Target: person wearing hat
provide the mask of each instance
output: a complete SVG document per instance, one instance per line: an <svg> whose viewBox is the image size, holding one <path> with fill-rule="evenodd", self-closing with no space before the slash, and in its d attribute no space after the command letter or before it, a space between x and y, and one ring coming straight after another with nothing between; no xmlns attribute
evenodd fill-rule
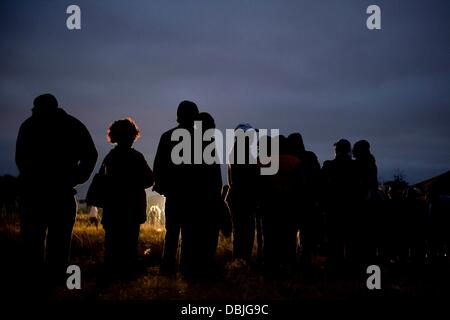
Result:
<svg viewBox="0 0 450 320"><path fill-rule="evenodd" d="M166 231L160 273L171 276L176 274L177 269L176 262L176 255L178 247L180 233L184 217L190 217L190 210L195 210L189 204L195 195L192 192L191 184L195 179L195 175L194 166L190 164L175 164L172 160L171 156L172 150L179 142L171 139L173 132L178 129L183 129L188 131L191 135L191 141L193 140L194 126L194 122L198 119L199 111L197 106L194 102L185 100L180 103L177 110L177 119L178 125L162 134L159 143L155 157L153 170L154 174L155 184L153 190L166 197L165 210L165 225Z"/></svg>
<svg viewBox="0 0 450 320"><path fill-rule="evenodd" d="M56 98L50 94L44 94L35 98L31 116L21 124L17 139L15 159L18 168L21 188L20 200L21 216L21 234L27 253L24 262L30 270L42 271L44 267L51 280L56 282L65 281L72 231L76 216L75 187L86 182L94 169L98 155L91 136L86 128L79 120L68 114L59 106ZM42 205L42 201L46 201L48 205Z"/></svg>
<svg viewBox="0 0 450 320"><path fill-rule="evenodd" d="M335 152L335 158L324 162L321 173L322 179L322 205L325 211L327 224L328 252L328 256L329 266L336 272L336 268L342 267L343 261L348 261L352 253L352 243L355 226L354 223L357 192L359 184L357 174L357 169L351 155L351 145L349 141L345 139L341 139L334 144Z"/></svg>

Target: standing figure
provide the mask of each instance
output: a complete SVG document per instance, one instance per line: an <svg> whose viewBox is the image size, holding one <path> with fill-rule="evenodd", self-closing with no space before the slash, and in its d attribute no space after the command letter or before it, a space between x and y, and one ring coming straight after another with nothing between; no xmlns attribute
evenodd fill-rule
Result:
<svg viewBox="0 0 450 320"><path fill-rule="evenodd" d="M378 240L378 233L382 226L379 226L381 206L381 199L379 195L378 188L377 168L375 159L370 150L370 145L368 141L364 140L360 140L354 144L352 152L356 169L357 177L359 181L358 194L358 200L357 207L358 213L355 217L355 223L356 227L355 234L355 254L360 263L375 263L374 261L377 257L381 244Z"/></svg>
<svg viewBox="0 0 450 320"><path fill-rule="evenodd" d="M251 139L256 139L255 130L248 124L242 124L236 127L236 131L241 130L249 133L245 137L244 148L238 148L238 140L236 139L235 143L230 155L232 158L228 167L228 183L230 187L228 192L227 201L231 212L233 224L233 258L238 259L244 263L249 263L251 259L255 236L255 225L258 203L258 192L259 170L256 157L250 150L250 145L255 142ZM238 161L240 157L244 161Z"/></svg>
<svg viewBox="0 0 450 320"><path fill-rule="evenodd" d="M311 254L315 253L321 243L321 233L323 222L318 206L318 191L320 171L320 165L316 155L311 151L306 150L304 144L302 135L299 133L293 133L288 136L288 141L290 150L290 154L298 158L300 162L300 176L298 197L296 202L296 206L299 211L297 224L300 231L301 250L301 260L305 267L311 265Z"/></svg>
<svg viewBox="0 0 450 320"><path fill-rule="evenodd" d="M131 147L140 135L139 129L132 118L115 121L109 128L108 133L109 142L116 145L105 157L100 172L104 177L105 185L105 195L102 222L105 232L105 264L110 275L120 277L132 277L137 270L138 255L137 251L140 229L140 225L146 221L146 211L147 201L145 189L151 187L154 182L153 173L142 154Z"/></svg>
<svg viewBox="0 0 450 320"><path fill-rule="evenodd" d="M179 129L185 131L193 142L194 125L194 121L198 119L199 112L196 103L189 101L182 101L179 105L177 111L177 118L178 126L169 130L162 134L154 161L155 187L152 189L166 197L165 212L165 226L166 230L163 253L160 272L165 275L173 275L177 272L176 258L181 228L184 217L188 217L194 209L191 203L195 195L190 185L196 179L193 165L187 163L175 164L172 160L172 149L180 142L176 139L172 141L172 134ZM193 154L191 151L191 161Z"/></svg>
<svg viewBox="0 0 450 320"><path fill-rule="evenodd" d="M279 170L275 175L261 176L263 192L263 196L261 201L262 211L262 221L264 245L263 256L264 254L264 268L269 275L279 276L277 275L286 276L290 274L295 263L297 244L298 220L299 210L298 201L301 184L301 162L297 157L291 154L289 146L288 139L284 136L279 136L279 154L272 153L270 158L279 157ZM271 141L272 145L276 141L272 137Z"/></svg>
<svg viewBox="0 0 450 320"><path fill-rule="evenodd" d="M56 98L50 94L44 94L35 98L31 116L21 125L17 139L16 154L16 163L20 173L20 191L21 235L27 252L24 263L29 270L42 271L45 264L50 279L56 283L65 282L73 226L75 221L76 212L75 191L74 187L87 181L93 170L98 156L95 146L87 129L80 121L66 113L63 109L59 108ZM51 205L47 206L42 205L42 199L48 199Z"/></svg>
<svg viewBox="0 0 450 320"><path fill-rule="evenodd" d="M220 166L217 160L214 138L209 142L204 143L201 150L202 154L206 153L216 160L212 163L207 162L203 158L202 164L194 164L195 177L190 186L191 190L195 195L191 200L194 210L189 213L191 214L183 219L181 231L182 239L180 266L181 272L185 279L192 281L203 281L212 280L215 274L215 257L219 234L220 224L224 208L224 202L222 198L222 182ZM211 115L205 112L198 114L202 125L194 130L200 130L202 135L208 130L215 128L215 122Z"/></svg>
<svg viewBox="0 0 450 320"><path fill-rule="evenodd" d="M348 261L353 252L355 225L356 204L358 185L359 183L355 163L351 156L351 145L348 140L342 139L334 144L335 150L335 159L325 161L322 168L322 205L325 211L328 243L328 259L330 267L341 267L344 261Z"/></svg>

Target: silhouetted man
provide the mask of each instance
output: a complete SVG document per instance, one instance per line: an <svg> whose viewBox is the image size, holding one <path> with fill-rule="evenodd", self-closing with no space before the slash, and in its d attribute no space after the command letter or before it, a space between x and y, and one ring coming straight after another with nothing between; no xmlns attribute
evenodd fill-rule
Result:
<svg viewBox="0 0 450 320"><path fill-rule="evenodd" d="M196 103L189 101L183 101L178 105L177 118L178 126L166 132L161 136L154 162L154 170L155 184L153 190L165 196L166 197L165 212L165 221L166 233L161 268L161 274L173 275L176 271L176 255L181 227L183 221L183 217L188 217L190 211L196 210L189 205L193 197L190 185L194 178L194 174L193 165L187 164L175 164L172 160L171 155L173 147L179 143L179 141L172 141L171 137L173 132L178 129L186 129L191 135L191 143L193 139L194 122L198 117L199 112Z"/></svg>
<svg viewBox="0 0 450 320"><path fill-rule="evenodd" d="M59 280L65 275L68 259L72 231L76 214L75 191L74 187L87 181L95 165L97 158L97 151L88 130L80 121L66 113L63 109L59 108L56 98L50 94L44 94L35 98L31 116L21 125L17 139L16 154L16 163L20 173L21 193L21 231L26 251L27 267L33 266L41 269L45 261L51 280Z"/></svg>
<svg viewBox="0 0 450 320"><path fill-rule="evenodd" d="M359 181L358 196L359 203L357 205L358 213L355 218L356 230L355 249L359 260L366 263L374 263L373 259L375 259L377 248L381 244L376 242L379 239L378 234L381 228L378 224L380 220L379 214L381 209L381 200L378 194L378 187L377 168L375 159L370 150L370 145L368 141L364 140L359 140L354 145L352 150L357 176Z"/></svg>
<svg viewBox="0 0 450 320"><path fill-rule="evenodd" d="M222 198L222 181L220 165L216 159L216 163L207 163L204 161L200 164L194 164L195 176L190 185L190 189L193 196L191 200L191 206L195 209L189 211L190 215L185 217L182 224L181 231L182 239L180 265L181 272L185 279L193 281L203 281L213 279L215 268L215 257L219 234L221 216L224 209L224 202ZM200 130L203 135L207 130L215 128L215 121L209 113L203 112L199 114L199 120L202 124L202 128L196 126L195 130ZM215 140L203 143L202 151L206 151L211 156L217 156L215 148ZM209 151L209 153L207 148L214 148L213 152Z"/></svg>
<svg viewBox="0 0 450 320"><path fill-rule="evenodd" d="M356 169L354 161L351 156L351 145L348 140L342 139L334 144L335 150L335 159L325 161L322 168L323 188L323 205L326 213L329 256L330 265L342 263L348 256L351 250L354 231L354 220L358 186L358 181Z"/></svg>
<svg viewBox="0 0 450 320"><path fill-rule="evenodd" d="M307 151L305 148L302 135L296 132L289 135L288 140L290 150L290 154L296 157L300 160L300 177L299 188L296 203L299 211L298 216L298 227L300 230L302 250L302 261L308 264L310 263L310 255L320 242L320 228L322 220L318 208L318 191L320 172L320 165L316 155L311 151Z"/></svg>
<svg viewBox="0 0 450 320"><path fill-rule="evenodd" d="M271 154L271 157L279 156L279 171L274 175L262 176L262 195L261 204L264 245L264 264L265 270L270 275L276 275L287 276L291 270L295 262L297 241L298 201L298 196L301 184L301 163L299 158L290 154L290 150L288 140L285 136L279 136L279 155Z"/></svg>
<svg viewBox="0 0 450 320"><path fill-rule="evenodd" d="M259 168L255 157L250 151L251 138L245 138L245 148L244 152L245 159L244 163L238 163L239 157L237 147L237 139L230 155L233 159L233 163L228 166L228 183L230 187L227 197L227 201L231 212L233 224L233 255L234 259L242 259L242 262L248 263L251 259L255 235L255 226L258 203L258 196ZM245 132L249 130L255 130L248 124L241 124L235 128L240 129Z"/></svg>
<svg viewBox="0 0 450 320"><path fill-rule="evenodd" d="M368 141L364 140L360 140L355 143L352 151L359 177L360 177L361 189L364 193L364 198L369 199L378 189L377 167L375 159L370 150L370 145Z"/></svg>

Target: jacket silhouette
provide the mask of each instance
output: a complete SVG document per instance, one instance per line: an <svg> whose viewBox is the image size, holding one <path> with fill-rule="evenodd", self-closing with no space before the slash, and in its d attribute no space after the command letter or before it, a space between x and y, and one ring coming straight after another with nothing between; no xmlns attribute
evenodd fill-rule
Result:
<svg viewBox="0 0 450 320"><path fill-rule="evenodd" d="M177 111L177 118L178 126L162 134L158 146L154 161L154 167L155 185L153 190L165 196L166 197L165 212L165 223L166 231L162 261L161 266L161 273L169 275L173 275L177 271L176 260L176 256L181 228L184 217L188 217L194 209L189 204L195 195L190 185L195 179L195 171L192 164L175 164L172 160L171 156L172 150L179 142L171 139L173 132L178 129L187 130L193 141L194 120L198 119L198 108L196 104L190 101L182 101L179 105ZM191 149L191 156L194 154Z"/></svg>
<svg viewBox="0 0 450 320"><path fill-rule="evenodd" d="M74 187L87 181L95 165L98 156L95 146L87 129L80 121L66 113L63 109L57 107L57 100L52 96L47 94L36 97L32 115L21 125L16 143L16 163L19 170L23 191L32 193L41 192L45 188L45 193L56 192L75 194Z"/></svg>
<svg viewBox="0 0 450 320"><path fill-rule="evenodd" d="M119 145L118 145L108 153L103 162L103 168L107 183L106 190L107 190L102 221L103 224L115 223L123 221L124 219L133 223L141 224L146 221L146 214L147 200L145 190L153 185L154 180L153 173L142 154L133 148Z"/></svg>
<svg viewBox="0 0 450 320"><path fill-rule="evenodd" d="M59 281L65 275L71 239L72 230L76 214L75 191L74 187L85 182L89 177L95 165L97 158L97 151L88 130L80 121L66 113L63 109L59 108L56 98L50 94L45 94L35 98L31 116L21 125L18 135L16 149L16 163L20 173L20 184L21 232L27 252L26 259L27 266L35 266L38 270L42 268L45 260L49 274L53 280ZM51 199L51 206L42 206L41 199Z"/></svg>
<svg viewBox="0 0 450 320"><path fill-rule="evenodd" d="M365 140L361 140L355 143L352 151L359 180L360 180L360 189L363 193L361 196L367 199L374 196L378 188L378 180L377 176L378 172L375 159L370 150L370 144Z"/></svg>

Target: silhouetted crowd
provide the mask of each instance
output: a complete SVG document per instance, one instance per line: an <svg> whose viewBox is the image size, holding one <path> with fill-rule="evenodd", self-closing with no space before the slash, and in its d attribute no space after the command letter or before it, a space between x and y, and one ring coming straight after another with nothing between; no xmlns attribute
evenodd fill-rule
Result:
<svg viewBox="0 0 450 320"><path fill-rule="evenodd" d="M219 163L175 164L170 157L177 142L170 139L175 129L184 129L193 137L195 130L215 129L215 121L209 113L199 112L196 104L190 101L182 101L177 110L177 126L161 135L152 170L141 153L132 147L141 132L131 118L116 121L108 128L108 140L115 146L104 159L90 186L86 199L89 204L103 208L102 222L105 232L105 274L109 277L127 277L138 269L137 251L140 225L146 220L146 189L153 186L153 190L165 196L165 239L160 271L163 275L173 276L179 271L188 280L197 281L214 279L217 268L215 258L220 232L233 240L233 259L243 265L259 264L269 276L288 275L296 268L311 269L317 256L326 257L326 269L337 273L344 268L360 268L383 261L424 261L432 253L445 258L449 249L449 201L437 192L431 192L423 199L415 190L399 183L393 183L385 193L379 189L376 162L365 139L352 144L343 138L334 144L335 158L324 162L322 168L314 152L306 150L301 133L279 136L279 152L270 156L279 158L279 171L274 175L260 175L260 168L265 165L250 150L250 137L246 141L245 163L228 164L228 183L223 185ZM86 182L95 168L98 155L90 134L83 124L60 108L54 95L44 94L35 99L31 117L22 124L17 141L16 162L20 172L20 195L21 233L26 249L26 263L45 273L54 282L65 280L72 232L76 214L75 186ZM248 124L239 124L235 130L256 130ZM51 198L52 206L41 206L42 198ZM229 157L237 158L236 143ZM202 121L201 129L194 127L194 121ZM178 266L177 251L181 240L181 251ZM204 142L202 151L211 144ZM195 153L192 149L189 156L193 158Z"/></svg>

